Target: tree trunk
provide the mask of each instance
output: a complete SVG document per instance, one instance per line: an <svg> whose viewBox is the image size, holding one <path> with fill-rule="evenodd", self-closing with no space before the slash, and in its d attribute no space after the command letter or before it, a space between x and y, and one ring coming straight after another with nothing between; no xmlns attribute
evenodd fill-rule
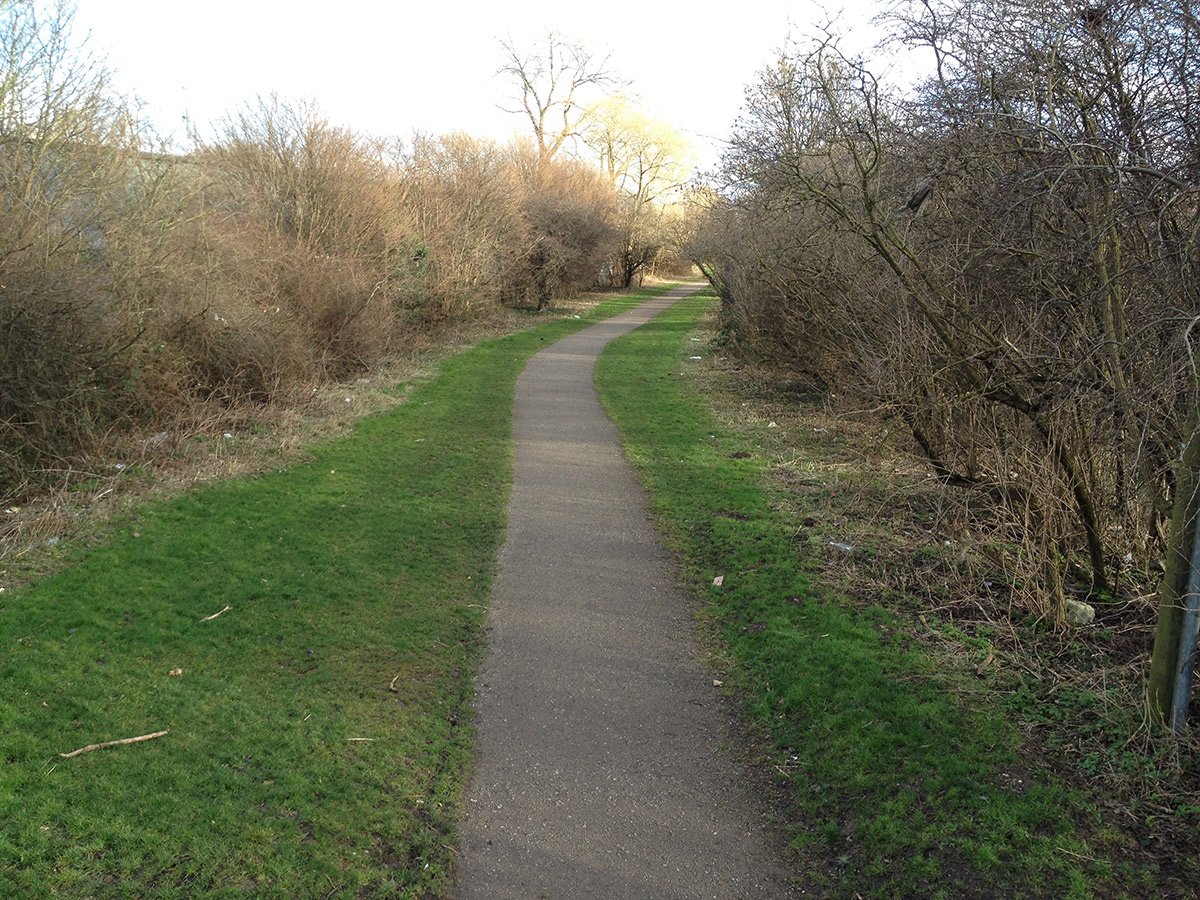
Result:
<svg viewBox="0 0 1200 900"><path fill-rule="evenodd" d="M1200 494L1200 434L1193 419L1190 438L1183 452L1176 475L1176 493L1166 557L1166 571L1160 588L1157 625L1147 688L1147 698L1152 721L1161 725L1169 725L1174 687L1179 670L1178 654L1183 623L1184 604L1191 565L1191 560Z"/></svg>
<svg viewBox="0 0 1200 900"><path fill-rule="evenodd" d="M627 250L623 253L621 262L623 286L626 290L630 288L638 269L638 265L634 257L632 250Z"/></svg>

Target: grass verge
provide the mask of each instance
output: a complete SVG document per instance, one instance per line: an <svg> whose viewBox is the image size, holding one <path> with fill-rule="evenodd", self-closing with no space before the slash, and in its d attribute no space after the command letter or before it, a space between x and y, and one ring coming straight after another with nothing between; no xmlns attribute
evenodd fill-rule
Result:
<svg viewBox="0 0 1200 900"><path fill-rule="evenodd" d="M310 462L274 474L220 484L142 508L115 527L112 538L51 579L0 594L0 896L189 896L219 894L431 896L445 892L470 744L470 679L479 655L482 617L503 528L510 469L510 423L514 381L530 355L560 336L640 302L648 293L612 298L589 313L493 341L451 359L399 407L360 422L351 435L313 448ZM58 755L85 745L164 730L162 738L64 759Z"/></svg>
<svg viewBox="0 0 1200 900"><path fill-rule="evenodd" d="M722 427L685 373L696 361L696 326L712 298L701 297L681 303L652 323L610 345L597 368L602 399L618 424L691 585L706 598L703 616L729 671L724 683L742 698L748 722L769 749L770 763L789 787L793 846L818 887L846 896L1087 896L1111 891L1112 867L1098 858L1084 837L1095 827L1087 800L1048 772L1029 767L1018 733L964 668L937 662L917 643L904 639L904 622L879 605L849 603L805 578L802 526L764 484L763 448L748 428Z"/></svg>

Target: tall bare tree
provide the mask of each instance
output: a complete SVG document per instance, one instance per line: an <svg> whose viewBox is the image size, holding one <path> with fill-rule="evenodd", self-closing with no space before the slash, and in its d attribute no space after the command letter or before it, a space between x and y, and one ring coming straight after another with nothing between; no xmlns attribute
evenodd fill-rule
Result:
<svg viewBox="0 0 1200 900"><path fill-rule="evenodd" d="M589 109L581 134L583 142L594 152L603 172L609 176L618 197L622 243L618 267L624 287L629 287L640 272L652 266L665 240L664 208L687 180L692 153L686 139L668 123L645 115L636 109L624 97L615 96L606 99Z"/></svg>
<svg viewBox="0 0 1200 900"><path fill-rule="evenodd" d="M510 37L501 41L505 60L496 73L509 79L515 91L510 106L501 106L505 111L525 115L529 120L538 149L539 161L543 163L553 158L578 131L585 112L582 95L587 87L604 87L616 84L616 78L608 68L609 56L598 58L581 43L571 41L551 30L539 44L530 48L519 47Z"/></svg>

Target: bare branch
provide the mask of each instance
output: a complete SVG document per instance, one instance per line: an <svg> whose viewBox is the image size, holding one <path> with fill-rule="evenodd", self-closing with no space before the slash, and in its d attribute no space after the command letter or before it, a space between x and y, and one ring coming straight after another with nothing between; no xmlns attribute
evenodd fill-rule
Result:
<svg viewBox="0 0 1200 900"><path fill-rule="evenodd" d="M519 48L510 36L500 41L506 59L496 72L510 80L516 93L511 106L501 106L505 111L524 115L529 121L542 163L551 160L571 138L576 136L584 111L586 89L610 87L618 83L608 66L610 55L599 59L581 43L569 41L557 32L548 32L542 44L532 48Z"/></svg>

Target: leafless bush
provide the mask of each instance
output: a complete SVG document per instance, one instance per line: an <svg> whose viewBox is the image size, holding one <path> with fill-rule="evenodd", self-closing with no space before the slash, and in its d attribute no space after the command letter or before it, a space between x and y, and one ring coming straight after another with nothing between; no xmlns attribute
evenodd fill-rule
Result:
<svg viewBox="0 0 1200 900"><path fill-rule="evenodd" d="M1192 436L1196 392L1185 332L1195 311L1196 204L1195 21L1179 3L1109 4L1094 16L1048 3L1005 2L973 5L914 3L895 21L900 38L932 49L939 72L915 99L890 96L867 70L828 42L786 55L748 92L747 107L724 164L725 187L692 248L722 293L729 325L751 346L903 421L934 475L990 501L985 541L1039 614L1062 615L1064 596L1073 588L1099 595L1142 588L1161 574L1178 474L1178 448Z"/></svg>
<svg viewBox="0 0 1200 900"><path fill-rule="evenodd" d="M18 484L95 440L126 414L130 346L136 339L151 297L140 290L159 253L153 240L135 242L129 236L135 225L160 224L165 211L160 192L161 180L138 153L139 133L124 103L109 90L107 70L71 45L69 10L59 7L46 14L28 2L0 5L0 57L5 61L0 87L0 321L0 484Z"/></svg>
<svg viewBox="0 0 1200 900"><path fill-rule="evenodd" d="M156 153L123 99L111 90L107 70L70 38L71 8L37 0L0 0L0 300L0 495L8 497L54 479L112 435L135 428L170 428L172 422L211 421L223 408L309 396L314 382L358 371L440 327L489 316L502 305L542 307L595 282L605 260L614 257L615 192L599 173L525 145L506 147L464 135L416 139L403 151L331 124L312 106L268 97L230 116L185 157Z"/></svg>
<svg viewBox="0 0 1200 900"><path fill-rule="evenodd" d="M412 212L417 239L410 252L425 280L430 315L437 320L465 314L499 303L541 308L557 298L593 284L603 260L612 253L615 195L598 174L575 162L540 158L530 145L519 143L507 148L461 134L436 138L417 138L401 157L401 176L405 206Z"/></svg>
<svg viewBox="0 0 1200 900"><path fill-rule="evenodd" d="M408 238L394 171L377 145L327 123L316 110L304 105L288 105L272 97L225 121L215 141L203 144L194 158L205 180L205 213L228 240L247 240L257 249L253 258L243 259L244 271L227 273L232 280L253 281L263 315L290 319L300 328L308 345L310 365L318 372L340 373L380 354L397 331L401 271L397 271Z"/></svg>
<svg viewBox="0 0 1200 900"><path fill-rule="evenodd" d="M535 167L528 165L528 151L520 170L524 172L522 212L529 248L513 248L522 254L521 264L514 268L512 281L506 291L510 302L540 309L559 299L594 286L602 268L614 255L618 238L616 198L610 184L594 169L576 161L546 161Z"/></svg>
<svg viewBox="0 0 1200 900"><path fill-rule="evenodd" d="M436 138L417 136L401 155L400 174L405 207L412 211L416 237L410 250L410 259L423 276L428 318L435 321L466 315L500 301L513 256L509 246L523 247L528 239L521 228L515 236L511 230L520 224L520 183L503 147L462 133Z"/></svg>

